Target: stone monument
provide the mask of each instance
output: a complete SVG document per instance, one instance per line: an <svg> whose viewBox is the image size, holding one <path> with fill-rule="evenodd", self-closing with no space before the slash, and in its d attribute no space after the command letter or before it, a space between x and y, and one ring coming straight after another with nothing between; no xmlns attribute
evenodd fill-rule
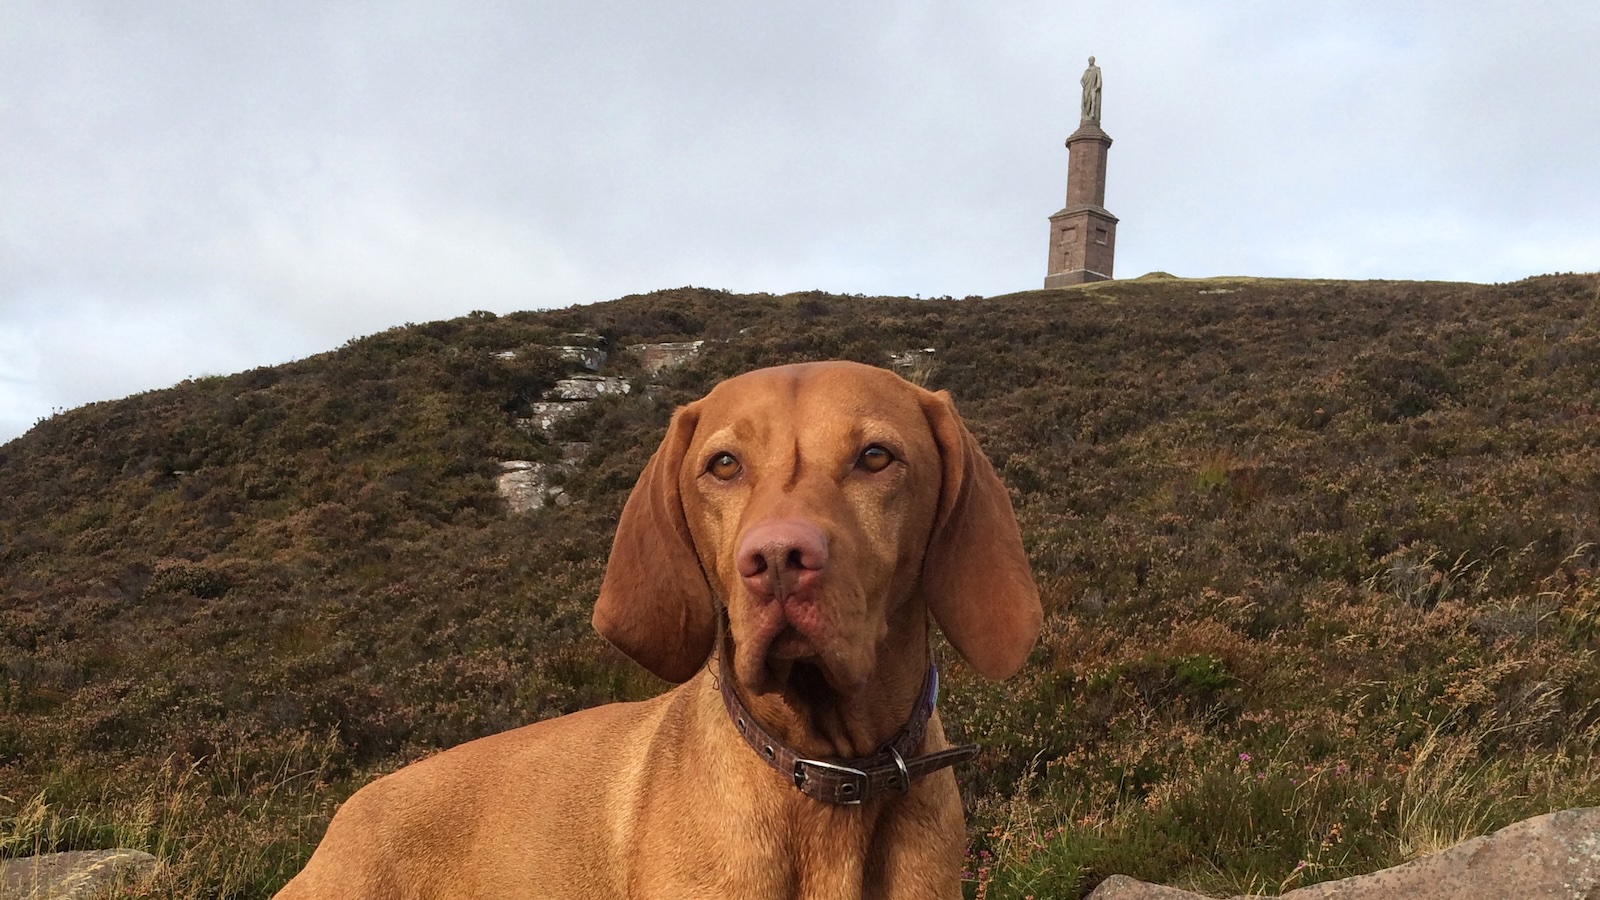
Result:
<svg viewBox="0 0 1600 900"><path fill-rule="evenodd" d="M1104 209L1104 199L1107 155L1112 140L1100 127L1102 83L1101 70L1091 55L1081 81L1080 125L1065 142L1070 155L1065 207L1050 217L1050 239L1047 273L1043 287L1050 288L1112 279L1117 218Z"/></svg>

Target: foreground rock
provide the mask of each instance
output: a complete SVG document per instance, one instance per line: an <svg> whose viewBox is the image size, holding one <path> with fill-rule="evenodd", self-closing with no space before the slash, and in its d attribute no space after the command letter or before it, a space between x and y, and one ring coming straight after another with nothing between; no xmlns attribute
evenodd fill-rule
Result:
<svg viewBox="0 0 1600 900"><path fill-rule="evenodd" d="M101 890L118 885L135 885L153 873L158 861L150 854L135 850L116 849L57 853L0 861L0 897L4 900L87 900Z"/></svg>
<svg viewBox="0 0 1600 900"><path fill-rule="evenodd" d="M1088 900L1196 900L1205 896L1188 891L1144 882L1125 875L1112 875L1104 881L1089 895Z"/></svg>
<svg viewBox="0 0 1600 900"><path fill-rule="evenodd" d="M1377 873L1313 885L1281 895L1286 900L1477 900L1587 900L1600 897L1600 807L1556 812L1526 820L1486 836L1471 839L1446 850ZM1112 876L1089 895L1091 900L1196 900L1203 895L1144 883L1125 876Z"/></svg>

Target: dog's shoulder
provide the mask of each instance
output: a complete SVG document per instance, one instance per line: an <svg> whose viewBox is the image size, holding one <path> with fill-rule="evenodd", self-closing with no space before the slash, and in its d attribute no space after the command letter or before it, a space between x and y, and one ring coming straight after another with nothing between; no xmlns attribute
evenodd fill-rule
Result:
<svg viewBox="0 0 1600 900"><path fill-rule="evenodd" d="M558 783L569 790L572 774L588 767L623 767L641 744L663 727L669 727L675 691L648 700L607 704L540 721L462 744L417 761L364 787L357 795L371 794L370 804L402 813L416 806L446 806L460 814L471 801L490 798L482 789L483 784L499 785L501 791L535 790Z"/></svg>
<svg viewBox="0 0 1600 900"><path fill-rule="evenodd" d="M298 882L307 887L305 896L321 896L320 887L327 879L364 886L344 896L387 896L391 885L413 889L428 883L467 883L482 864L471 850L506 846L536 847L547 857L568 855L580 847L616 843L628 837L596 824L630 820L622 810L637 803L636 779L643 777L649 748L682 728L680 690L647 700L598 706L470 741L417 761L365 785L342 805Z"/></svg>

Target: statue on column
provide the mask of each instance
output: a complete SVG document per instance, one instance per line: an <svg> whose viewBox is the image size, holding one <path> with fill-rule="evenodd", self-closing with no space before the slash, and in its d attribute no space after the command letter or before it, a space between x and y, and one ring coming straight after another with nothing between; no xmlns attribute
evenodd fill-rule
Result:
<svg viewBox="0 0 1600 900"><path fill-rule="evenodd" d="M1095 64L1095 58L1091 55L1088 59L1088 66L1080 81L1082 87L1081 114L1080 125L1099 125L1101 110L1102 77L1100 68Z"/></svg>

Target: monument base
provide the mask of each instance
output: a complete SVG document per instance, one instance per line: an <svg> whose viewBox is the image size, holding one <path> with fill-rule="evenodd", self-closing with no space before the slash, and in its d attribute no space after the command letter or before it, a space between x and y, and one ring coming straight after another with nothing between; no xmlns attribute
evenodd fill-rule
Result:
<svg viewBox="0 0 1600 900"><path fill-rule="evenodd" d="M1051 288L1112 279L1117 218L1098 205L1078 205L1063 209L1050 217L1051 233L1047 273L1043 287Z"/></svg>
<svg viewBox="0 0 1600 900"><path fill-rule="evenodd" d="M1046 277L1043 287L1046 289L1066 287L1101 281L1113 280L1110 275L1090 271L1086 269L1080 269L1075 271L1051 274Z"/></svg>

